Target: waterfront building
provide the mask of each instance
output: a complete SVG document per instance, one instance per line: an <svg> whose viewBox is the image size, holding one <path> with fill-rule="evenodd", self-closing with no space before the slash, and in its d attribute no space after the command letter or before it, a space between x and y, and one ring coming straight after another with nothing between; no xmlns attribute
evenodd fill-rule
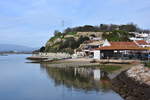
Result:
<svg viewBox="0 0 150 100"><path fill-rule="evenodd" d="M145 58L149 51L146 47L145 49L142 43L141 45L141 42L137 42L137 44L135 41L131 42L110 42L106 40L105 41L103 45L103 46L100 47L95 49L96 50L93 50L94 55L93 58L96 59L140 59Z"/></svg>

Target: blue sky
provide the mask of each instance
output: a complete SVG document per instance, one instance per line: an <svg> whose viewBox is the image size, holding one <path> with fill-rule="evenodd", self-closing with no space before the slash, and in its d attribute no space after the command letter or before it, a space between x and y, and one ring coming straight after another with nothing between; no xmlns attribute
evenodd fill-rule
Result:
<svg viewBox="0 0 150 100"><path fill-rule="evenodd" d="M24 45L32 47L39 47L43 45L45 45L46 41L51 37L54 30L62 30L67 27L70 26L75 26L88 24L89 25L98 25L102 23L107 24L124 24L132 22L136 24L140 27L146 29L150 29L150 0L0 0L0 43L15 44ZM62 25L63 20L64 21L64 25Z"/></svg>

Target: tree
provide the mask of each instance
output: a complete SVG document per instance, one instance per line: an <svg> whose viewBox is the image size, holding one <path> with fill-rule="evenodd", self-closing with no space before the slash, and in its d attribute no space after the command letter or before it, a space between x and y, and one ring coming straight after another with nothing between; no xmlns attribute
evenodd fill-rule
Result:
<svg viewBox="0 0 150 100"><path fill-rule="evenodd" d="M56 36L61 36L62 34L60 31L56 30L54 32L55 37Z"/></svg>
<svg viewBox="0 0 150 100"><path fill-rule="evenodd" d="M102 36L103 38L108 40L109 41L130 41L129 37L129 33L125 31L119 30L115 30L113 31L108 34L103 34Z"/></svg>
<svg viewBox="0 0 150 100"><path fill-rule="evenodd" d="M119 26L114 24L110 24L112 25L109 25L109 30L108 28L109 31L118 30L118 28Z"/></svg>
<svg viewBox="0 0 150 100"><path fill-rule="evenodd" d="M126 25L122 25L118 28L121 30L129 32L135 32L137 29L137 25L136 25L132 23Z"/></svg>
<svg viewBox="0 0 150 100"><path fill-rule="evenodd" d="M79 48L79 45L83 43L85 41L89 40L89 37L85 37L81 36L80 37L77 42Z"/></svg>
<svg viewBox="0 0 150 100"><path fill-rule="evenodd" d="M72 29L68 27L68 28L64 30L64 33L67 33L72 32Z"/></svg>
<svg viewBox="0 0 150 100"><path fill-rule="evenodd" d="M45 51L45 47L43 45L39 50L40 52L44 52Z"/></svg>
<svg viewBox="0 0 150 100"><path fill-rule="evenodd" d="M76 40L72 37L68 38L63 42L60 43L60 47L59 50L62 50L67 48L74 49L78 48L80 45L81 44L85 41L90 39L87 37L82 37L82 36L77 40Z"/></svg>
<svg viewBox="0 0 150 100"><path fill-rule="evenodd" d="M105 24L100 24L100 30L103 31L107 31L109 26Z"/></svg>
<svg viewBox="0 0 150 100"><path fill-rule="evenodd" d="M65 48L69 48L73 49L76 48L76 40L72 37L69 38L68 37L65 41L61 43L60 47L61 49Z"/></svg>

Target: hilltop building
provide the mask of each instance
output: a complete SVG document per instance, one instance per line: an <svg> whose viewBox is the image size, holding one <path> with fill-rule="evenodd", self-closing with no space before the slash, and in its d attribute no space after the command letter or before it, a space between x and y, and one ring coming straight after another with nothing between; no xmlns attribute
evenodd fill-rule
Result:
<svg viewBox="0 0 150 100"><path fill-rule="evenodd" d="M144 40L148 42L149 44L150 42L150 34L149 33L145 33L133 32L129 32L129 33L134 35L134 37L130 37L130 40L134 41L139 40Z"/></svg>

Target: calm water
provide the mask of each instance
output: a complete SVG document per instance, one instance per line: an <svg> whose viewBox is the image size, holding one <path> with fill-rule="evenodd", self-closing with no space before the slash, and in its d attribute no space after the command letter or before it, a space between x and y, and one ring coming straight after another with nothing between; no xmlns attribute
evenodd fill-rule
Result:
<svg viewBox="0 0 150 100"><path fill-rule="evenodd" d="M24 63L27 62L25 58L30 55L9 55L7 56L0 56L0 100L84 100L123 100L120 96L113 91L111 89L110 81L108 75L108 73L101 71L98 69L93 69L87 68L89 69L81 68L47 68L48 65L44 64L38 64Z"/></svg>

